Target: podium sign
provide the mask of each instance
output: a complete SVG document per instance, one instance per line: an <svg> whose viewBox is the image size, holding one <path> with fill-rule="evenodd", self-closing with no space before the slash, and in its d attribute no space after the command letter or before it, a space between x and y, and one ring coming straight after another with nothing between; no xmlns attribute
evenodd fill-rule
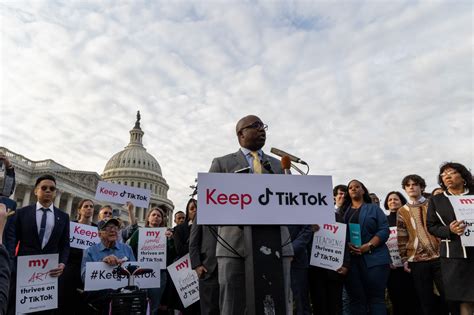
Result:
<svg viewBox="0 0 474 315"><path fill-rule="evenodd" d="M332 176L296 176L277 174L250 174L198 173L198 203L199 215L197 219L197 224L214 225L260 225L264 224L279 225L329 223L334 223L334 205L332 193Z"/></svg>

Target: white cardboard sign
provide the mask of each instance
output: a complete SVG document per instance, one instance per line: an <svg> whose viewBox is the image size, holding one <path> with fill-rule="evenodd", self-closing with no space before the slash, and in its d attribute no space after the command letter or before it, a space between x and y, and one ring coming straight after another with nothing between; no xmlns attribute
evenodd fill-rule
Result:
<svg viewBox="0 0 474 315"><path fill-rule="evenodd" d="M464 246L469 247L474 247L474 196L470 195L465 195L463 196L450 196L448 197L453 207L456 217L457 221L464 221L467 226L464 231L463 235L461 235L461 241ZM449 225L450 221L445 223Z"/></svg>
<svg viewBox="0 0 474 315"><path fill-rule="evenodd" d="M137 207L147 208L149 204L150 200L151 190L128 186L111 183L103 181L99 181L98 184L95 197L97 200L106 201L119 204L125 204L128 200L132 203Z"/></svg>
<svg viewBox="0 0 474 315"><path fill-rule="evenodd" d="M98 233L98 228L95 226L87 225L74 222L70 222L70 247L75 248L82 249L86 249L93 245L94 245L100 242L100 239Z"/></svg>
<svg viewBox="0 0 474 315"><path fill-rule="evenodd" d="M396 267L402 267L403 265L400 255L398 245L397 231L397 227L390 227L390 234L388 239L386 243L387 247L388 247L392 262L393 266Z"/></svg>
<svg viewBox="0 0 474 315"><path fill-rule="evenodd" d="M313 240L310 262L311 265L332 270L338 270L343 264L344 255L346 240L346 224L340 223L334 223L330 224L323 224L319 230L314 233Z"/></svg>
<svg viewBox="0 0 474 315"><path fill-rule="evenodd" d="M85 285L85 291L93 291L105 289L116 289L124 287L128 285L128 280L126 276L121 276L113 272L116 266L110 266L103 262L86 262ZM136 276L135 278L135 283L140 289L151 288L156 288L160 287L160 270L158 265L153 263L133 262L127 262L121 265L126 268L129 265L137 265L143 268L148 268L153 269L153 273Z"/></svg>
<svg viewBox="0 0 474 315"><path fill-rule="evenodd" d="M49 254L47 255L18 256L17 265L16 310L17 313L29 313L53 309L57 308L58 298L57 300L58 278L49 276L49 271L58 267L58 254Z"/></svg>
<svg viewBox="0 0 474 315"><path fill-rule="evenodd" d="M296 176L277 174L248 174L198 173L198 202L199 216L197 216L198 224L215 225L227 225L276 224L274 225L330 223L335 221L332 191L332 176Z"/></svg>
<svg viewBox="0 0 474 315"><path fill-rule="evenodd" d="M167 268L169 273L178 293L183 304L185 308L194 303L200 299L199 294L199 283L197 273L191 269L190 255L187 254L169 266Z"/></svg>
<svg viewBox="0 0 474 315"><path fill-rule="evenodd" d="M166 269L166 249L167 239L165 235L167 228L139 228L138 255L138 262L149 262L157 264L160 266L160 269Z"/></svg>

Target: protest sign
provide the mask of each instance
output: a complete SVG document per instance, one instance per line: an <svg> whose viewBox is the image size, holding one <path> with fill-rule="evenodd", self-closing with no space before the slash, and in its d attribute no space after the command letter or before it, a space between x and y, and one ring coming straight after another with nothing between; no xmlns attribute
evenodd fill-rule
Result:
<svg viewBox="0 0 474 315"><path fill-rule="evenodd" d="M119 275L113 271L117 266L110 266L102 262L86 262L85 285L85 291L93 291L105 289L116 289L124 287L128 285L128 278L124 275ZM141 268L149 268L153 270L152 273L135 276L135 283L140 289L151 288L156 288L160 287L160 271L159 266L155 263L131 262L127 262L122 264L125 269L129 265L139 266Z"/></svg>
<svg viewBox="0 0 474 315"><path fill-rule="evenodd" d="M461 236L461 241L464 246L469 247L474 247L474 196L470 195L465 195L461 196L450 196L448 197L453 207L456 217L457 221L463 221L466 225L464 232ZM450 222L444 222L449 226Z"/></svg>
<svg viewBox="0 0 474 315"><path fill-rule="evenodd" d="M147 208L149 206L151 190L134 187L126 186L103 181L99 181L98 184L95 197L97 200L106 201L119 204L125 204L128 200L132 203L137 207Z"/></svg>
<svg viewBox="0 0 474 315"><path fill-rule="evenodd" d="M218 225L223 224L239 225L266 224L286 225L291 224L308 224L328 222L334 222L334 211L332 191L332 176L291 176L279 174L233 174L211 173L198 173L198 204L199 214L197 218L198 224Z"/></svg>
<svg viewBox="0 0 474 315"><path fill-rule="evenodd" d="M174 263L167 267L169 273L179 295L183 305L185 308L192 304L200 299L199 294L199 286L197 273L191 269L190 255L188 254L178 260Z"/></svg>
<svg viewBox="0 0 474 315"><path fill-rule="evenodd" d="M98 235L98 228L95 226L87 225L74 222L70 222L70 247L75 248L81 249L85 249L100 242L100 239Z"/></svg>
<svg viewBox="0 0 474 315"><path fill-rule="evenodd" d="M321 228L314 233L313 240L310 262L311 265L332 270L336 270L340 268L343 263L346 239L346 224L340 223L335 223L331 224L323 224Z"/></svg>
<svg viewBox="0 0 474 315"><path fill-rule="evenodd" d="M386 243L387 246L392 260L392 265L395 267L402 267L403 265L400 255L398 247L397 231L397 227L390 227L390 233L389 238Z"/></svg>
<svg viewBox="0 0 474 315"><path fill-rule="evenodd" d="M16 313L28 313L42 311L57 308L58 298L57 300L58 278L49 276L49 271L58 267L58 254L50 254L46 255L18 256L17 265L16 308Z"/></svg>
<svg viewBox="0 0 474 315"><path fill-rule="evenodd" d="M139 228L138 251L138 256L137 260L140 262L149 262L158 264L160 269L166 269L166 245L167 239L165 235L167 228Z"/></svg>

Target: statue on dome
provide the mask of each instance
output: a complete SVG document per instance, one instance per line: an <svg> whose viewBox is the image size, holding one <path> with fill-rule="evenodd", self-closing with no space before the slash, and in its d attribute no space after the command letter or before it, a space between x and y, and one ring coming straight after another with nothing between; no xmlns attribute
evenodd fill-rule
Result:
<svg viewBox="0 0 474 315"><path fill-rule="evenodd" d="M134 128L140 129L140 123L141 115L140 117L140 112L138 109L136 117L137 117L137 118Z"/></svg>

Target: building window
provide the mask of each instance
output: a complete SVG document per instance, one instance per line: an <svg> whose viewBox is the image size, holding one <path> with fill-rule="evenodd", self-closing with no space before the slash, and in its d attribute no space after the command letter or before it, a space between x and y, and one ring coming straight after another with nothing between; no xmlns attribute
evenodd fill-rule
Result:
<svg viewBox="0 0 474 315"><path fill-rule="evenodd" d="M137 184L138 189L139 188L141 187L141 183L139 181Z"/></svg>
<svg viewBox="0 0 474 315"><path fill-rule="evenodd" d="M131 185L131 187L134 187L134 182L132 180Z"/></svg>
<svg viewBox="0 0 474 315"><path fill-rule="evenodd" d="M144 185L144 189L148 188L147 187L147 183L145 181Z"/></svg>
<svg viewBox="0 0 474 315"><path fill-rule="evenodd" d="M127 181L124 181L124 185L127 185Z"/></svg>

